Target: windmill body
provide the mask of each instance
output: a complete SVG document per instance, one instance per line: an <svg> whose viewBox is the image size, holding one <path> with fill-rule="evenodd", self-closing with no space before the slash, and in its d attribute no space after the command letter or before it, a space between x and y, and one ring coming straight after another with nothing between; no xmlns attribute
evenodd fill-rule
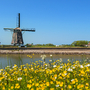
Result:
<svg viewBox="0 0 90 90"><path fill-rule="evenodd" d="M4 28L4 30L9 30L13 32L12 40L11 44L16 45L23 45L24 44L22 35L22 31L30 31L35 32L35 30L33 29L29 30L25 29L20 29L20 12L18 15L18 27L16 28Z"/></svg>
<svg viewBox="0 0 90 90"><path fill-rule="evenodd" d="M22 34L22 32L20 28L15 28L13 32L12 40L11 44L17 45L18 43L18 45L23 44L24 44Z"/></svg>

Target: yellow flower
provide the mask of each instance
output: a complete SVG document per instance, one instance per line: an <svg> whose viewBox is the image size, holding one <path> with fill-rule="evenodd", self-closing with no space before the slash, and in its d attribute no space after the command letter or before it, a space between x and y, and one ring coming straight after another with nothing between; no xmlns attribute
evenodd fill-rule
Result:
<svg viewBox="0 0 90 90"><path fill-rule="evenodd" d="M86 83L86 86L89 86L89 83Z"/></svg>
<svg viewBox="0 0 90 90"><path fill-rule="evenodd" d="M61 75L59 78L60 79L62 79Z"/></svg>
<svg viewBox="0 0 90 90"><path fill-rule="evenodd" d="M20 87L21 86L17 83L15 86L15 88L19 89Z"/></svg>
<svg viewBox="0 0 90 90"><path fill-rule="evenodd" d="M5 90L5 89L4 85L2 89Z"/></svg>
<svg viewBox="0 0 90 90"><path fill-rule="evenodd" d="M54 84L53 81L50 81L50 84Z"/></svg>
<svg viewBox="0 0 90 90"><path fill-rule="evenodd" d="M43 87L43 84L40 84L41 87Z"/></svg>
<svg viewBox="0 0 90 90"><path fill-rule="evenodd" d="M50 88L50 90L54 90L54 88Z"/></svg>
<svg viewBox="0 0 90 90"><path fill-rule="evenodd" d="M46 82L46 85L49 86L49 82Z"/></svg>
<svg viewBox="0 0 90 90"><path fill-rule="evenodd" d="M55 74L54 77L57 77L57 74Z"/></svg>
<svg viewBox="0 0 90 90"><path fill-rule="evenodd" d="M62 90L63 90L63 88L59 89Z"/></svg>
<svg viewBox="0 0 90 90"><path fill-rule="evenodd" d="M31 84L27 84L27 88L29 88L30 89L32 85Z"/></svg>
<svg viewBox="0 0 90 90"><path fill-rule="evenodd" d="M60 85L60 81L56 81L57 86L59 83Z"/></svg>
<svg viewBox="0 0 90 90"><path fill-rule="evenodd" d="M31 90L34 90L32 87Z"/></svg>
<svg viewBox="0 0 90 90"><path fill-rule="evenodd" d="M85 89L88 89L90 87L86 86L85 85Z"/></svg>
<svg viewBox="0 0 90 90"><path fill-rule="evenodd" d="M81 85L77 85L77 89L80 89Z"/></svg>
<svg viewBox="0 0 90 90"><path fill-rule="evenodd" d="M61 88L63 86L63 82L62 81L59 85Z"/></svg>
<svg viewBox="0 0 90 90"><path fill-rule="evenodd" d="M75 82L78 82L78 80L79 79L75 78Z"/></svg>
<svg viewBox="0 0 90 90"><path fill-rule="evenodd" d="M30 83L32 83L32 80L27 81Z"/></svg>
<svg viewBox="0 0 90 90"><path fill-rule="evenodd" d="M71 82L71 84L75 84L75 79L72 79Z"/></svg>
<svg viewBox="0 0 90 90"><path fill-rule="evenodd" d="M52 70L50 70L50 74L52 74Z"/></svg>
<svg viewBox="0 0 90 90"><path fill-rule="evenodd" d="M35 86L38 86L39 84L40 83L36 83Z"/></svg>
<svg viewBox="0 0 90 90"><path fill-rule="evenodd" d="M12 89L15 87L11 86L11 90Z"/></svg>
<svg viewBox="0 0 90 90"><path fill-rule="evenodd" d="M73 87L70 85L68 85L68 88L71 89Z"/></svg>
<svg viewBox="0 0 90 90"><path fill-rule="evenodd" d="M32 86L34 86L34 83L32 83Z"/></svg>
<svg viewBox="0 0 90 90"><path fill-rule="evenodd" d="M83 86L85 85L81 84L81 88L85 87Z"/></svg>
<svg viewBox="0 0 90 90"><path fill-rule="evenodd" d="M82 74L84 74L86 73L82 70L80 71L82 76Z"/></svg>

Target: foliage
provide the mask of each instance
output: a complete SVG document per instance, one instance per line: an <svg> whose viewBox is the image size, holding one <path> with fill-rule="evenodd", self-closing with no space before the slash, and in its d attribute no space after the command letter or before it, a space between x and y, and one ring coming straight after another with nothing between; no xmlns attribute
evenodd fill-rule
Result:
<svg viewBox="0 0 90 90"><path fill-rule="evenodd" d="M70 45L79 46L83 46L88 44L90 42L88 41L83 40L79 41L75 41Z"/></svg>
<svg viewBox="0 0 90 90"><path fill-rule="evenodd" d="M55 45L50 43L48 44L36 44L36 46L53 46Z"/></svg>
<svg viewBox="0 0 90 90"><path fill-rule="evenodd" d="M54 44L48 43L50 44L46 44L46 46L54 46Z"/></svg>
<svg viewBox="0 0 90 90"><path fill-rule="evenodd" d="M31 45L33 44L27 44L24 46L29 47L33 46Z"/></svg>

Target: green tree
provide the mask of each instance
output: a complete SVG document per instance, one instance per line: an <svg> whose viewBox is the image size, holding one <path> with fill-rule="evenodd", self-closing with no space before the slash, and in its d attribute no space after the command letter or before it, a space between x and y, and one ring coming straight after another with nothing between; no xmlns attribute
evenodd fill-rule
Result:
<svg viewBox="0 0 90 90"><path fill-rule="evenodd" d="M89 42L90 41L81 40L79 41L75 41L70 45L79 46L83 46L88 44Z"/></svg>

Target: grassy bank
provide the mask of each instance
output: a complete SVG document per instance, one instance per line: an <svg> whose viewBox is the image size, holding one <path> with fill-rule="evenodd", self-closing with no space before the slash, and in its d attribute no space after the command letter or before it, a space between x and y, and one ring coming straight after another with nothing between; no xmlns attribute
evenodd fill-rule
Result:
<svg viewBox="0 0 90 90"><path fill-rule="evenodd" d="M46 46L42 45L30 45L26 46L25 44L25 48L90 48L90 47L86 47L82 46L81 47L79 46L75 46L67 45L63 45L55 46L57 45L50 46L44 45ZM7 45L0 45L0 48L19 48L21 46L17 46Z"/></svg>
<svg viewBox="0 0 90 90"><path fill-rule="evenodd" d="M15 64L14 66L8 66L4 68L6 69L0 69L0 90L90 90L90 62L89 60L85 60L81 62L75 60L72 64L71 62L73 62L68 59L68 63L63 63L63 61L62 59L58 60L55 60L55 63L53 59L52 60L52 55L50 55L51 59L50 61L49 59L49 63L46 63L45 60L46 55L42 55L42 60L36 61L35 63L30 61L29 65L28 63L19 67ZM34 58L30 55L26 55L31 59Z"/></svg>

